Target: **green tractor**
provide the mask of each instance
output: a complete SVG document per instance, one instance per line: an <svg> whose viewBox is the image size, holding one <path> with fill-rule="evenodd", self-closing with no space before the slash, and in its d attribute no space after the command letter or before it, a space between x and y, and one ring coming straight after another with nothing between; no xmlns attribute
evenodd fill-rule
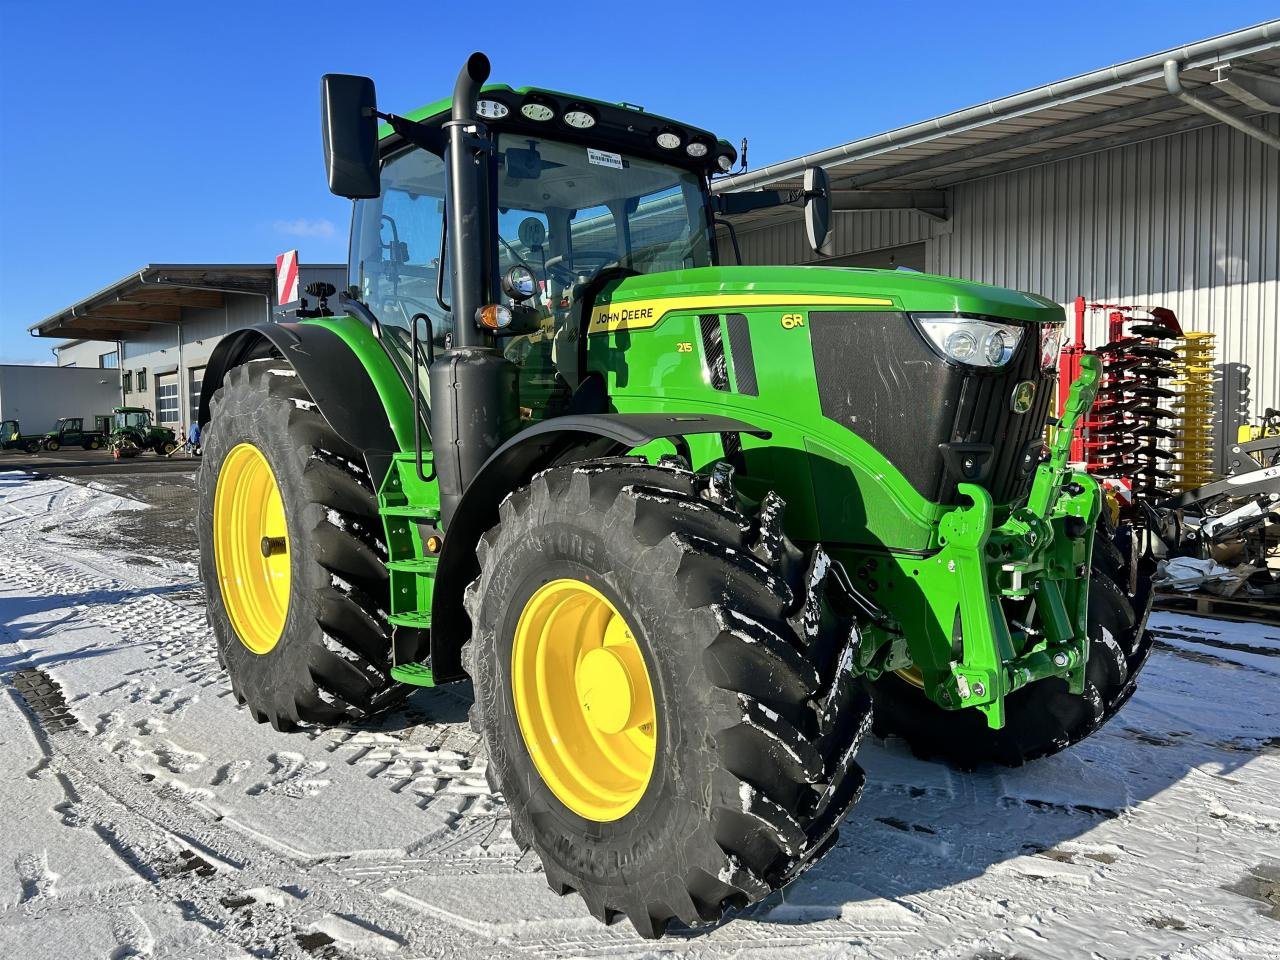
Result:
<svg viewBox="0 0 1280 960"><path fill-rule="evenodd" d="M177 449L178 443L175 433L171 428L154 425L151 410L141 407L121 406L113 409L109 446L115 459L126 459L134 457L145 450L151 450L159 456L167 456Z"/></svg>
<svg viewBox="0 0 1280 960"><path fill-rule="evenodd" d="M86 450L97 450L106 444L111 425L111 417L99 416L95 418L95 428L91 430L84 430L84 417L59 418L54 429L44 434L41 445L44 450L52 452L67 446L77 445Z"/></svg>
<svg viewBox="0 0 1280 960"><path fill-rule="evenodd" d="M8 419L0 422L0 450L19 450L31 454L37 453L41 447L42 437L38 435L25 435L21 433L20 422L15 419Z"/></svg>
<svg viewBox="0 0 1280 960"><path fill-rule="evenodd" d="M348 288L330 310L331 286L315 284L293 322L259 325L224 338L209 362L202 396L198 526L210 621L237 701L277 729L341 723L385 709L410 686L472 680L472 722L487 743L489 784L505 798L516 842L537 852L552 890L577 893L602 922L628 917L642 936L719 920L781 889L829 849L864 784L854 753L869 728L903 739L918 753L961 766L1022 763L1057 752L1093 733L1127 701L1148 651L1149 570L1120 549L1097 482L1067 464L1070 430L1093 401L1099 367L1086 357L1052 444L1044 441L1064 311L1040 297L938 276L873 270L725 265L717 219L776 203L802 204L811 245L827 246L831 196L824 172L810 169L803 190L713 195L711 178L733 168L734 148L705 131L634 108L541 89L488 85L489 61L476 53L461 71L452 97L405 116L379 113L370 79L332 74L322 80L325 158L331 191L355 201Z"/></svg>

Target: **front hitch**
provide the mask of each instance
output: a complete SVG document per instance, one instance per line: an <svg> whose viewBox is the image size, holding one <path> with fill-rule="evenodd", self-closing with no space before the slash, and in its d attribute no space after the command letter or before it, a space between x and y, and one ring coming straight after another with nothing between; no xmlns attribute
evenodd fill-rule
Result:
<svg viewBox="0 0 1280 960"><path fill-rule="evenodd" d="M937 705L950 709L973 706L983 710L990 728L1001 729L1005 722L1004 697L1025 685L1053 676L1065 677L1073 694L1083 693L1088 655L1087 613L1089 572L1094 526L1102 505L1097 481L1069 465L1071 438L1095 398L1102 366L1096 357L1081 357L1081 374L1072 386L1047 457L1037 468L1027 501L996 528L991 496L983 487L960 483L958 490L972 505L951 510L939 522L939 550L915 571L939 625L957 624L951 639L952 657L946 663L920 664L926 693ZM1005 615L1005 600L1027 602L1035 612L1036 628L1020 623L1015 633Z"/></svg>

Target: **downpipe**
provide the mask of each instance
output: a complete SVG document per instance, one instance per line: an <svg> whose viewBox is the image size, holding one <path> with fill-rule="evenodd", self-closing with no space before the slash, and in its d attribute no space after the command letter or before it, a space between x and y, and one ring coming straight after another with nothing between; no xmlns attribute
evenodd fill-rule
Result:
<svg viewBox="0 0 1280 960"><path fill-rule="evenodd" d="M1280 150L1280 137L1249 122L1186 90L1182 83L1178 61L1171 59L1163 63L1163 72L1165 84L1169 93L1188 105L1213 118L1236 129L1276 150Z"/></svg>

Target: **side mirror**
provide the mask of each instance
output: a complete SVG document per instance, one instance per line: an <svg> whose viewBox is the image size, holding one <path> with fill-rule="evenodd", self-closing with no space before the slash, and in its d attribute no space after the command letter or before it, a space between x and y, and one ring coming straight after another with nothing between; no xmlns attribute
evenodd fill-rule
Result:
<svg viewBox="0 0 1280 960"><path fill-rule="evenodd" d="M813 251L821 256L828 257L834 253L831 219L832 206L829 179L823 167L807 167L804 172L803 186L804 200L804 215L807 240Z"/></svg>
<svg viewBox="0 0 1280 960"><path fill-rule="evenodd" d="M322 77L322 132L326 169L330 191L336 195L352 199L375 199L380 193L377 141L376 93L373 81L367 77L339 74L327 74Z"/></svg>

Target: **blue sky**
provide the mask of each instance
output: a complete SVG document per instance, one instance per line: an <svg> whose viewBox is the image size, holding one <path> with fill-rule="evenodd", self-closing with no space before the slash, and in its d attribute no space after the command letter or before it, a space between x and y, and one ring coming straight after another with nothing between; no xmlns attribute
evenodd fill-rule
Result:
<svg viewBox="0 0 1280 960"><path fill-rule="evenodd" d="M542 86L630 102L713 130L734 142L746 135L753 167L1275 17L1275 2L1171 2L971 3L632 3L267 3L23 2L0 0L0 362L48 361L50 341L31 339L24 328L148 262L263 262L296 245L304 262L344 262L349 206L326 191L320 149L317 78L326 71L373 75L382 109L401 113L447 94L463 58L480 48L493 60L495 81Z"/></svg>

